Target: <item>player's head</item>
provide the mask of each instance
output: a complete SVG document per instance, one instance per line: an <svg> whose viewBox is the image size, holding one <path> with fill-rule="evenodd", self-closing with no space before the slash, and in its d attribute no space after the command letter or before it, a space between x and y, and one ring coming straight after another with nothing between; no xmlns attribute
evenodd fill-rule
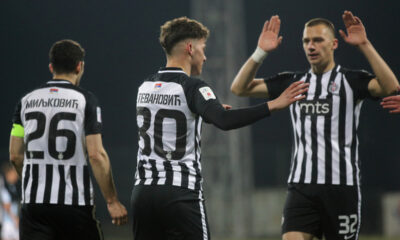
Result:
<svg viewBox="0 0 400 240"><path fill-rule="evenodd" d="M14 167L7 161L8 162L4 162L1 166L1 169L4 175L6 181L9 183L13 184L17 182L18 180L18 175Z"/></svg>
<svg viewBox="0 0 400 240"><path fill-rule="evenodd" d="M50 65L49 66L51 72L55 75L70 74L77 75L77 86L84 70L84 62L85 51L78 42L71 40L61 40L54 43L51 48L49 54Z"/></svg>
<svg viewBox="0 0 400 240"><path fill-rule="evenodd" d="M191 75L198 75L201 73L203 64L206 59L204 52L206 41L209 35L209 31L207 27L195 20L185 17L181 17L166 22L160 29L160 35L159 40L168 58L179 57L183 57L189 61L191 66Z"/></svg>
<svg viewBox="0 0 400 240"><path fill-rule="evenodd" d="M335 29L333 24L329 20L321 18L316 18L308 21L305 25L303 35L303 47L307 58L311 66L315 66L319 67L323 66L327 66L332 63L334 63L334 51L338 46L338 41L335 37Z"/></svg>

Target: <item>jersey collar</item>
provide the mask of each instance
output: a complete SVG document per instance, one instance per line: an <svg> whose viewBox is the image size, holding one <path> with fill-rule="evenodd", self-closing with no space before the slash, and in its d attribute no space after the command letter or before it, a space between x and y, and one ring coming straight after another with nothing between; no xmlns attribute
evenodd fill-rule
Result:
<svg viewBox="0 0 400 240"><path fill-rule="evenodd" d="M158 73L182 73L186 75L187 75L181 68L177 67L163 67L159 69Z"/></svg>
<svg viewBox="0 0 400 240"><path fill-rule="evenodd" d="M72 85L72 83L70 81L62 79L53 79L49 81L48 80L47 84L68 84Z"/></svg>

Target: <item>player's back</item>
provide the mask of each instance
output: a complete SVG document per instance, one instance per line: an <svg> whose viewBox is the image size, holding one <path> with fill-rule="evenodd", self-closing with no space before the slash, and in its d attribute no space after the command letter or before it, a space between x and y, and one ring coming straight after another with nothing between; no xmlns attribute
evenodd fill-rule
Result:
<svg viewBox="0 0 400 240"><path fill-rule="evenodd" d="M139 133L139 139L138 162L136 176L136 185L140 184L149 185L170 185L199 190L201 189L200 140L201 124L202 120L200 116L192 111L190 107L191 101L191 96L190 91L200 80L191 78L179 69L167 68L147 78L139 88L137 99L137 118Z"/></svg>
<svg viewBox="0 0 400 240"><path fill-rule="evenodd" d="M24 128L25 156L23 172L23 186L22 203L43 203L69 205L93 205L93 191L88 169L85 139L86 132L101 127L99 116L97 118L89 114L97 105L97 101L93 95L65 80L53 80L24 96L18 106L19 118ZM96 113L100 114L99 108Z"/></svg>

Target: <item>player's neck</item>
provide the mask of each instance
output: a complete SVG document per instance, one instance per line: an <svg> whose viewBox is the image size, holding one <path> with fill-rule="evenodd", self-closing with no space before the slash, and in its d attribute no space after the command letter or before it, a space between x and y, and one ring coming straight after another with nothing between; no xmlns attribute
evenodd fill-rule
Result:
<svg viewBox="0 0 400 240"><path fill-rule="evenodd" d="M326 64L316 65L312 65L311 68L313 73L316 74L322 74L330 71L335 67L335 63L334 61L330 61Z"/></svg>
<svg viewBox="0 0 400 240"><path fill-rule="evenodd" d="M181 68L189 77L191 74L191 66L189 62L183 59L172 58L168 58L167 61L166 67L176 67Z"/></svg>
<svg viewBox="0 0 400 240"><path fill-rule="evenodd" d="M66 80L70 82L74 85L76 85L78 77L76 74L54 74L53 77L53 79L61 79Z"/></svg>

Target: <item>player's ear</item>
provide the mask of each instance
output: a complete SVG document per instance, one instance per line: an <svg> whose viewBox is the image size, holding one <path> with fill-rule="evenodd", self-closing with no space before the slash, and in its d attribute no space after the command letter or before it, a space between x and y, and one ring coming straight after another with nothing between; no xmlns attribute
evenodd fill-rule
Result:
<svg viewBox="0 0 400 240"><path fill-rule="evenodd" d="M76 74L78 74L82 71L84 66L84 62L82 61L80 61L77 65L75 70Z"/></svg>
<svg viewBox="0 0 400 240"><path fill-rule="evenodd" d="M332 49L334 50L338 48L338 39L335 38L333 41L333 44Z"/></svg>
<svg viewBox="0 0 400 240"><path fill-rule="evenodd" d="M49 66L49 71L53 74L54 74L54 70L52 65L50 62L49 64L48 68Z"/></svg>
<svg viewBox="0 0 400 240"><path fill-rule="evenodd" d="M192 41L188 41L187 43L186 41L185 49L187 53L191 56L193 52L193 45Z"/></svg>

